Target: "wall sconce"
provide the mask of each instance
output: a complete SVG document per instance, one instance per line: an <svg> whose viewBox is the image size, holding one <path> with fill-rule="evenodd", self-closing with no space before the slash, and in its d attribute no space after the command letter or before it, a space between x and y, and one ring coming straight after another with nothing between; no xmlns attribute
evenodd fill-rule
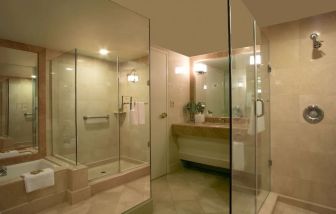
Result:
<svg viewBox="0 0 336 214"><path fill-rule="evenodd" d="M188 72L187 67L183 66L179 66L175 67L175 73L178 74L187 74Z"/></svg>
<svg viewBox="0 0 336 214"><path fill-rule="evenodd" d="M133 69L130 74L127 75L127 78L128 82L133 82L134 83L139 81L139 76L137 74L135 69Z"/></svg>
<svg viewBox="0 0 336 214"><path fill-rule="evenodd" d="M199 74L203 74L207 72L207 65L202 63L198 63L194 64L193 68L194 72L197 72Z"/></svg>
<svg viewBox="0 0 336 214"><path fill-rule="evenodd" d="M259 65L261 64L261 56L260 55L256 55L256 64ZM254 65L255 64L254 59L254 55L252 55L252 57L251 55L249 59L250 65Z"/></svg>

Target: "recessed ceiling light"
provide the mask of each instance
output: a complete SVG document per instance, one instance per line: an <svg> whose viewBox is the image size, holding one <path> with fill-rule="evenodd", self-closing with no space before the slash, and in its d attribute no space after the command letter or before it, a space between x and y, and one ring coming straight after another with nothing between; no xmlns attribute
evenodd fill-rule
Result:
<svg viewBox="0 0 336 214"><path fill-rule="evenodd" d="M66 70L71 71L73 70L73 68L67 67Z"/></svg>
<svg viewBox="0 0 336 214"><path fill-rule="evenodd" d="M101 55L106 55L110 52L106 49L100 49L99 52Z"/></svg>

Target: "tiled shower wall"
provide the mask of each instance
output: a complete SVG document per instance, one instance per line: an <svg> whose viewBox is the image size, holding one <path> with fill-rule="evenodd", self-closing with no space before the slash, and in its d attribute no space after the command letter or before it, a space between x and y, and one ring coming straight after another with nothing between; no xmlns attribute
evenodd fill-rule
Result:
<svg viewBox="0 0 336 214"><path fill-rule="evenodd" d="M120 115L120 157L130 160L140 161L145 162L149 162L149 150L148 143L150 139L149 134L149 129L150 125L149 121L149 87L148 82L149 78L149 74L148 57L143 57L133 61L121 62L119 69L119 106L121 106L121 97L124 96L125 98L124 102L130 102L129 97L132 97L132 102L145 102L145 124L141 124L135 125L130 122L129 114L130 108L130 104L125 104L123 110L127 113ZM139 81L134 83L127 80L127 75L131 73L134 68L136 73L139 77Z"/></svg>
<svg viewBox="0 0 336 214"><path fill-rule="evenodd" d="M336 12L326 14L269 27L265 31L270 42L270 60L272 68L271 79L271 99L272 157L273 161L272 174L272 191L304 200L329 206L336 207L336 133L336 47ZM325 118L321 123L313 125L306 122L302 117L303 111L310 104L317 104L324 110ZM309 37L312 32L320 32L320 40L324 40L323 46L318 50L313 50L312 41Z"/></svg>
<svg viewBox="0 0 336 214"><path fill-rule="evenodd" d="M77 126L78 145L77 143L78 161L83 164L95 162L108 159L118 159L119 155L118 128L118 121L113 112L117 112L118 108L118 99L117 95L118 89L117 68L116 63L90 57L79 55L77 66L77 82L75 80L75 55L72 51L71 53L62 54L53 60L51 73L52 77L52 94L53 100L52 111L53 153L65 157L74 161L76 154L76 124ZM110 115L109 120L101 119L84 120L83 116L97 116ZM77 98L75 91L75 83L77 83ZM75 101L77 99L77 112L75 108ZM77 125L76 122L76 112L77 114Z"/></svg>
<svg viewBox="0 0 336 214"><path fill-rule="evenodd" d="M118 81L117 64L111 61L84 56L79 53L77 64L77 135L78 141L77 143L78 159L81 164L90 163L109 159L118 160L119 154L119 146L118 137L119 133L118 128L118 119L114 113L118 111ZM109 115L109 120L105 119L94 119L84 120L83 116L102 116Z"/></svg>

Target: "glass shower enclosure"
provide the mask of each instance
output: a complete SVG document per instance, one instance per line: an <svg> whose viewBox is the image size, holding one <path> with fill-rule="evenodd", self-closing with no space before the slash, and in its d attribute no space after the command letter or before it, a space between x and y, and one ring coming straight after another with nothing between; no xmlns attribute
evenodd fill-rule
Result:
<svg viewBox="0 0 336 214"><path fill-rule="evenodd" d="M141 165L148 162L149 156L148 144L149 140L149 89L148 82L149 78L148 57L144 56L138 59L132 60L115 57L103 57L78 50L73 50L59 56L52 60L50 76L52 110L52 130L53 154L57 157L74 164L81 164L89 167L89 180L98 178L105 175L118 173ZM142 117L135 122L132 117L136 108L140 112L135 116ZM132 77L138 79L130 81Z"/></svg>

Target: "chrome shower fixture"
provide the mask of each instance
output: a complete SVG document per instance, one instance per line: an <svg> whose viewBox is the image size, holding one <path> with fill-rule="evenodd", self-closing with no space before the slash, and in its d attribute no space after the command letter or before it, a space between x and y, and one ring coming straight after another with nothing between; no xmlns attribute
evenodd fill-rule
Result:
<svg viewBox="0 0 336 214"><path fill-rule="evenodd" d="M319 34L315 32L311 34L310 37L313 41L313 48L316 49L320 48L322 46L322 42L324 42L318 39L319 35Z"/></svg>

